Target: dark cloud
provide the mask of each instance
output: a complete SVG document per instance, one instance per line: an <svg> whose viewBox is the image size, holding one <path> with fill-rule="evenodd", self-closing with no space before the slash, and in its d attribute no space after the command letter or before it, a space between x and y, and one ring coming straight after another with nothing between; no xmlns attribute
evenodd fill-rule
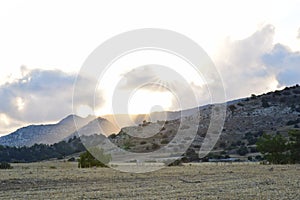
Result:
<svg viewBox="0 0 300 200"><path fill-rule="evenodd" d="M31 123L38 123L48 121L56 121L72 113L72 101L74 81L76 80L77 75L65 73L59 70L42 70L38 69L30 70L26 70L22 69L22 72L26 71L21 78L9 83L0 86L0 97L1 101L0 108L0 113L3 113L11 119L10 121L19 121ZM94 90L95 86L93 81L86 80L84 87L80 90L82 94L82 98L77 103L87 104L91 106L93 102L86 102L87 91L90 89ZM78 79L85 79L79 76Z"/></svg>
<svg viewBox="0 0 300 200"><path fill-rule="evenodd" d="M295 52L291 51L288 47L281 44L276 44L272 50L268 53L264 55L263 55L262 59L264 63L268 68L271 71L275 74L280 86L288 86L292 85L297 84L300 82L300 52Z"/></svg>
<svg viewBox="0 0 300 200"><path fill-rule="evenodd" d="M128 72L123 74L123 78L120 84L121 84L120 87L124 89L133 89L139 87L145 83L155 81L159 78L158 77L159 73L156 70L157 66L151 65L145 65L147 66L142 66L134 69Z"/></svg>

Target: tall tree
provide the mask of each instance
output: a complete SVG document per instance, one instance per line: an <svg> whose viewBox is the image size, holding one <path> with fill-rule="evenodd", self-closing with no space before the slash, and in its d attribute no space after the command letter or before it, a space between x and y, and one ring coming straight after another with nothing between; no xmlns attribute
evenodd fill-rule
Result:
<svg viewBox="0 0 300 200"><path fill-rule="evenodd" d="M289 156L287 140L286 138L279 134L278 134L274 136L266 134L262 134L264 135L259 139L257 143L256 142L258 151L260 151L269 162L275 164L284 164L289 162Z"/></svg>
<svg viewBox="0 0 300 200"><path fill-rule="evenodd" d="M290 142L289 143L289 147L291 154L291 160L295 163L300 163L300 131L298 130L293 130L289 131L289 138Z"/></svg>

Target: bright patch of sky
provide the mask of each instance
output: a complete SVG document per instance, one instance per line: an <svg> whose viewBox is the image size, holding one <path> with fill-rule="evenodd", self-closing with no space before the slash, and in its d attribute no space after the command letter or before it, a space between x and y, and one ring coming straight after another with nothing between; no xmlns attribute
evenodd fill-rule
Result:
<svg viewBox="0 0 300 200"><path fill-rule="evenodd" d="M233 99L248 96L253 93L261 93L294 84L299 83L300 72L299 68L300 62L300 1L200 1L196 0L188 1L160 0L144 1L136 0L120 1L114 0L106 1L90 0L86 1L72 0L61 1L57 0L45 1L31 0L0 1L0 104L0 134L5 134L25 124L57 121L72 112L72 90L76 74L87 57L98 45L110 38L123 32L141 28L158 28L169 29L185 35L199 44L211 57L222 76L227 97ZM134 67L155 64L171 66L189 80L194 90L199 91L200 104L204 104L209 98L200 98L205 96L204 88L205 82L190 70L182 70L186 64L181 60L159 52L140 52L119 60L103 80L108 87L101 89L102 107L93 112L97 114L105 114L110 112L110 99L112 95L111 89L118 81L123 79L131 83L137 83L140 79L133 70ZM143 90L133 94L128 108L132 113L145 112L154 108L159 109L176 109L172 94L167 91L159 91ZM87 114L91 113L91 108L82 103L81 112ZM153 99L163 99L159 107L149 96ZM157 72L150 69L149 73L156 76ZM140 68L139 73L149 69Z"/></svg>

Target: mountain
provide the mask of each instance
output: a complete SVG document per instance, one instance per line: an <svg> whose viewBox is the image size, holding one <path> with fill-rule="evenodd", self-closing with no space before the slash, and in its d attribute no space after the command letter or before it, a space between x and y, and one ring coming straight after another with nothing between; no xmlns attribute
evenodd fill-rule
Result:
<svg viewBox="0 0 300 200"><path fill-rule="evenodd" d="M63 141L49 145L41 144L36 144L30 147L24 146L18 148L6 146L0 146L0 162L34 162L46 160L51 159L56 159L54 158L60 159L65 158L70 155L77 154L86 150L82 143L80 138L73 137L67 141Z"/></svg>
<svg viewBox="0 0 300 200"><path fill-rule="evenodd" d="M90 116L84 118L74 115L70 115L55 124L41 125L32 125L25 127L21 128L10 134L2 137L0 137L0 145L11 146L31 146L36 143L39 144L41 143L46 144L52 144L60 141L72 134L77 130L74 123L74 118L77 123L77 127L80 128L84 126L96 117Z"/></svg>
<svg viewBox="0 0 300 200"><path fill-rule="evenodd" d="M89 136L97 134L98 135L100 134L108 136L114 133L116 134L117 133L120 131L120 128L115 124L104 118L100 117L97 118L90 121L85 125L83 126L73 133L66 138L64 139L67 140L75 136Z"/></svg>
<svg viewBox="0 0 300 200"><path fill-rule="evenodd" d="M56 124L46 125L33 125L19 129L15 132L0 138L0 145L19 146L30 146L36 143L52 144L63 140L67 140L76 135L85 135L102 134L108 136L114 133L110 138L112 142L123 148L129 149L134 152L149 152L163 146L169 142L172 142L170 152L176 152L181 145L180 141L172 141L179 128L179 123L182 123L182 127L187 134L197 128L197 134L191 145L190 150L199 151L208 130L213 104L182 111L170 112L157 112L146 115L136 115L129 117L125 115L109 115L102 117L95 118L91 116L83 118L73 115L67 117ZM225 155L233 155L244 154L240 151L246 152L246 156L256 156L255 144L257 140L264 132L274 134L280 134L287 135L288 130L293 129L299 129L300 123L300 87L297 85L292 87L288 87L282 90L260 95L252 95L251 97L227 102L227 109L224 127L213 152L221 152ZM78 133L75 127L73 119L75 118L79 129ZM187 143L189 138L184 136L183 143Z"/></svg>
<svg viewBox="0 0 300 200"><path fill-rule="evenodd" d="M263 133L274 134L280 134L287 136L288 131L292 129L299 130L300 124L300 87L297 85L292 87L287 87L284 89L260 95L252 95L251 97L233 101L227 103L227 108L224 126L221 134L211 154L219 158L227 158L230 156L253 159L260 155L256 149L256 143L258 139ZM212 109L214 109L214 105L209 105L189 110L190 111L180 119L175 119L167 121L149 122L145 122L137 126L123 127L119 134L110 139L120 147L132 152L143 153L151 152L160 149L170 143L163 153L168 153L169 157L180 152L184 145L192 139L188 137L189 132L196 130L197 133L189 148L190 151L198 152L202 145L205 139L210 122ZM187 135L180 137L180 140L174 140L176 135L180 135L183 133ZM213 135L212 133L208 138L209 141ZM116 156L122 157L121 153Z"/></svg>
<svg viewBox="0 0 300 200"><path fill-rule="evenodd" d="M190 116L198 112L199 108L197 106L196 108L186 109L188 110L176 111L171 111L153 112L149 114L137 114L129 116L126 114L106 115L103 116L104 118L122 128L123 127L132 126L136 126L143 123L144 120L153 122L158 121L165 121L178 119L184 117ZM207 105L205 106L201 106L201 108L203 108L207 107Z"/></svg>

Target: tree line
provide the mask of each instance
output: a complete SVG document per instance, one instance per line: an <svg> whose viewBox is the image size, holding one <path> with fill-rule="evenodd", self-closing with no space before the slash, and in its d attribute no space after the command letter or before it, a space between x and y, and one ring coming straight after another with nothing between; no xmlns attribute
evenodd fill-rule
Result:
<svg viewBox="0 0 300 200"><path fill-rule="evenodd" d="M25 146L21 147L0 146L0 162L34 162L51 159L55 158L58 159L62 159L67 156L76 153L82 152L86 150L86 149L80 140L80 139L75 136L67 141L62 141L51 145L43 144L34 144L33 146L29 147Z"/></svg>

